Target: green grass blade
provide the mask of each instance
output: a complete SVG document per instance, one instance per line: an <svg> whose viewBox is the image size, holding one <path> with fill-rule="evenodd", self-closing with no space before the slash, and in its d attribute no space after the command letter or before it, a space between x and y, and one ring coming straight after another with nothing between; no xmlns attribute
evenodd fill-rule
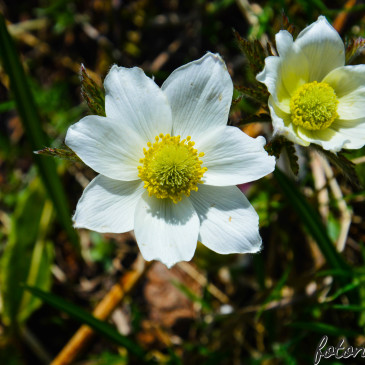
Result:
<svg viewBox="0 0 365 365"><path fill-rule="evenodd" d="M15 108L15 102L12 100L8 100L10 101L7 101L0 103L0 113L2 113L6 112Z"/></svg>
<svg viewBox="0 0 365 365"><path fill-rule="evenodd" d="M333 269L330 269L326 270L322 270L318 272L315 274L317 277L330 276L334 276L346 278L352 278L354 277L354 273L352 271L344 270ZM356 272L355 275L356 277Z"/></svg>
<svg viewBox="0 0 365 365"><path fill-rule="evenodd" d="M42 128L39 116L34 99L26 79L26 76L15 47L14 43L9 34L6 27L4 17L0 13L0 56L2 60L4 68L9 77L12 91L17 107L18 112L23 124L26 136L32 150L39 150L49 145L47 137ZM78 237L72 226L71 219L71 215L67 204L67 200L60 180L57 174L55 161L35 155L33 155L34 160L38 167L40 175L48 193L53 203L59 219L68 234L70 239L74 244L79 248Z"/></svg>
<svg viewBox="0 0 365 365"><path fill-rule="evenodd" d="M308 331L309 333L314 332L326 334L328 336L339 336L343 337L344 336L353 337L359 334L359 332L345 328L341 327L338 327L324 323L320 322L295 322L288 325L295 328L297 328L302 329Z"/></svg>
<svg viewBox="0 0 365 365"><path fill-rule="evenodd" d="M330 302L333 301L342 295L352 290L356 289L361 285L363 285L363 282L358 281L354 283L350 283L346 285L345 285L339 289L332 295L326 298L326 302Z"/></svg>
<svg viewBox="0 0 365 365"><path fill-rule="evenodd" d="M20 283L27 282L28 273L31 268L32 255L33 255L35 244L39 236L46 233L42 232L41 222L45 204L45 192L38 177L30 183L26 189L19 194L14 212L11 218L11 227L7 243L1 257L0 264L0 276L2 311L2 321L8 326L16 327L18 323L20 305L24 292L20 286ZM50 274L50 269L43 273L47 276Z"/></svg>
<svg viewBox="0 0 365 365"><path fill-rule="evenodd" d="M300 217L308 231L316 241L319 248L329 264L334 269L351 272L351 269L336 250L334 245L328 235L319 215L306 200L290 179L281 171L277 168L274 172L275 177L279 183L284 193Z"/></svg>
<svg viewBox="0 0 365 365"><path fill-rule="evenodd" d="M365 306L361 305L348 305L338 304L335 304L330 306L330 308L337 310L352 311L354 311L365 312Z"/></svg>
<svg viewBox="0 0 365 365"><path fill-rule="evenodd" d="M89 326L99 333L127 349L139 358L144 358L145 352L140 346L128 338L123 336L110 325L96 318L92 315L75 305L53 294L45 292L35 287L24 286L26 290L30 291L35 296L41 299L48 304L53 307L67 313L72 317L80 322Z"/></svg>

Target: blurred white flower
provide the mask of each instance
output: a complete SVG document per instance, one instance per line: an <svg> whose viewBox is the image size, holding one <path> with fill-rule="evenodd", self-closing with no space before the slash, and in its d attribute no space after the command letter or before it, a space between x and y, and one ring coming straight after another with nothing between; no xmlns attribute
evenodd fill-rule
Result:
<svg viewBox="0 0 365 365"><path fill-rule="evenodd" d="M263 147L265 138L251 138L237 128L226 125L232 98L233 88L232 81L224 63L219 55L209 53L200 59L175 70L160 88L138 68L112 67L104 82L106 94L105 105L107 117L87 116L69 128L65 141L84 162L100 174L87 187L78 203L73 219L76 228L86 228L100 232L122 233L134 229L137 242L145 260L159 260L170 267L178 261L192 259L198 240L211 249L221 254L253 252L260 250L261 240L258 230L258 216L246 198L235 185L258 179L274 170L275 157L269 157Z"/></svg>
<svg viewBox="0 0 365 365"><path fill-rule="evenodd" d="M345 66L345 51L343 42L337 32L327 21L324 16L320 16L317 21L304 29L294 41L290 33L284 30L276 34L276 45L279 56L266 57L264 70L257 75L257 80L266 84L270 93L269 104L274 129L274 133L282 134L292 141L306 147L311 143L317 144L328 150L336 152L343 148L352 149L361 148L365 143L365 65Z"/></svg>

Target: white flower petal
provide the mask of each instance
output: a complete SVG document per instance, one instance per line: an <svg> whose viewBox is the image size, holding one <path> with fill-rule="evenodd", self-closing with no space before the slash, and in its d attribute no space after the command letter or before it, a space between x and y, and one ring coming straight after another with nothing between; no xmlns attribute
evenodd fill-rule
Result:
<svg viewBox="0 0 365 365"><path fill-rule="evenodd" d="M274 135L279 134L284 136L288 139L293 142L307 147L310 143L307 141L300 138L297 133L297 126L293 125L291 121L291 115L285 112L278 107L271 96L269 98L268 104L270 111L274 131Z"/></svg>
<svg viewBox="0 0 365 365"><path fill-rule="evenodd" d="M205 56L198 60L189 63L175 70L162 85L162 89L166 94L172 109L173 123L173 135L180 135L184 138L190 135L193 141L197 140L209 130L226 125L232 99L233 89L233 84L224 62L218 54L207 53Z"/></svg>
<svg viewBox="0 0 365 365"><path fill-rule="evenodd" d="M137 242L145 260L159 260L169 267L180 261L188 261L193 257L197 243L199 228L199 219L189 199L185 197L181 201L176 204L169 199L158 199L154 197L149 197L147 192L145 192L137 205L135 212L135 226L134 228Z"/></svg>
<svg viewBox="0 0 365 365"><path fill-rule="evenodd" d="M314 143L320 145L323 149L335 152L337 152L344 148L347 149L357 149L363 147L365 144L365 117L353 120L342 120L338 119L333 122L330 127L322 130L315 131L307 130L301 127L297 127L297 134L300 139L308 143Z"/></svg>
<svg viewBox="0 0 365 365"><path fill-rule="evenodd" d="M309 73L309 82L316 81L320 81L331 71L336 68L344 65L345 61L345 51L343 41L337 32L327 21L325 17L320 16L317 21L308 26L300 33L295 41L295 45L298 46L307 58L310 66Z"/></svg>
<svg viewBox="0 0 365 365"><path fill-rule="evenodd" d="M256 78L258 81L264 83L272 97L279 106L288 113L291 111L289 106L290 100L290 94L286 89L283 82L282 77L282 60L278 57L274 56L270 56L265 59L265 66L264 70L257 75Z"/></svg>
<svg viewBox="0 0 365 365"><path fill-rule="evenodd" d="M276 34L276 44L280 57L274 56L267 57L265 60L265 67L263 71L256 76L258 81L265 83L271 95L274 99L276 104L288 114L290 111L290 98L297 89L299 87L308 81L309 75L309 65L307 59L299 47L298 48L289 32L283 30Z"/></svg>
<svg viewBox="0 0 365 365"><path fill-rule="evenodd" d="M144 191L143 182L139 181L125 181L113 180L99 174L85 189L77 205L76 211L73 218L75 228L85 228L99 232L118 233L126 232L132 230L134 225L134 214L137 203Z"/></svg>
<svg viewBox="0 0 365 365"><path fill-rule="evenodd" d="M106 77L104 83L106 93L105 102L106 116L114 119L118 119L123 125L127 125L136 131L143 139L147 144L147 141L154 142L155 137L161 133L165 134L170 133L172 128L171 109L167 100L166 96L153 80L146 76L142 69L136 67L130 68L118 67L114 65Z"/></svg>
<svg viewBox="0 0 365 365"><path fill-rule="evenodd" d="M276 34L276 44L280 56L281 64L281 76L282 82L289 95L292 96L295 91L302 85L308 82L309 76L309 70L310 66L306 57L301 50L292 39L292 37L288 31L281 31ZM285 112L289 112L289 106L290 98L286 103L286 108L284 110L282 104L281 106L282 100L279 105Z"/></svg>
<svg viewBox="0 0 365 365"><path fill-rule="evenodd" d="M97 172L114 179L121 180L134 180L138 179L138 169L139 159L143 157L143 148L145 145L144 141L132 130L126 126L123 126L120 120L91 115L84 118L68 128L65 142L82 160L85 163Z"/></svg>
<svg viewBox="0 0 365 365"><path fill-rule="evenodd" d="M200 226L199 241L212 250L220 254L239 253L254 253L259 251L261 247L261 238L259 234L259 218L256 212L242 192L235 186L218 187L202 185L197 192L192 192L190 198L200 219Z"/></svg>
<svg viewBox="0 0 365 365"><path fill-rule="evenodd" d="M330 127L337 132L345 142L343 148L348 149L357 149L362 148L365 144L365 117L353 120L336 120Z"/></svg>
<svg viewBox="0 0 365 365"><path fill-rule="evenodd" d="M299 127L297 131L301 139L310 143L314 143L320 145L323 149L335 152L339 151L343 148L345 143L350 142L343 134L339 133L330 126L330 127L323 130L316 130L318 131L309 130Z"/></svg>
<svg viewBox="0 0 365 365"><path fill-rule="evenodd" d="M280 30L275 36L275 41L277 50L280 57L283 58L287 56L292 50L293 44L294 44L292 35L287 31L285 30Z"/></svg>
<svg viewBox="0 0 365 365"><path fill-rule="evenodd" d="M256 180L268 174L274 170L275 166L275 158L267 154L263 147L265 143L265 139L262 136L255 139L250 137L239 129L235 127L228 126L218 129L216 133L208 139L206 139L204 144L199 146L198 152L204 152L203 165L208 168L204 175L204 180L207 185L223 186L240 184Z"/></svg>
<svg viewBox="0 0 365 365"><path fill-rule="evenodd" d="M365 65L356 65L354 66L346 66L340 67L330 72L322 81L325 82L334 88L339 101L337 110L340 119L356 119L365 117Z"/></svg>

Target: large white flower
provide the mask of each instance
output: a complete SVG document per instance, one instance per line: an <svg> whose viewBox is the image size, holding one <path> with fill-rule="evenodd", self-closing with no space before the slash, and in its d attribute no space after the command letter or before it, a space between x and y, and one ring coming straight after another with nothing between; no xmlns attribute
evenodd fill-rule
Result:
<svg viewBox="0 0 365 365"><path fill-rule="evenodd" d="M214 251L224 254L233 253L256 252L260 249L261 241L258 230L258 216L246 198L235 185L255 180L273 171L275 162L264 150L264 138L251 138L237 128L226 125L233 93L232 81L220 56L209 53L200 59L175 70L160 88L138 68L112 67L104 82L106 94L106 117L87 116L69 128L66 138L67 145L74 150L82 160L100 174L87 187L78 203L74 217L75 227L86 228L100 232L122 233L134 229L137 242L144 258L148 260L157 259L170 266L181 260L190 260L194 254L198 240Z"/></svg>
<svg viewBox="0 0 365 365"><path fill-rule="evenodd" d="M365 143L365 65L345 66L345 51L343 42L336 31L322 15L317 21L303 30L294 41L290 33L284 30L276 34L276 46L280 57L272 56L266 58L264 70L257 75L257 80L266 84L270 93L269 104L274 129L274 133L282 134L292 141L306 147L311 143L317 144L328 150L336 152L343 148L352 149L361 148Z"/></svg>

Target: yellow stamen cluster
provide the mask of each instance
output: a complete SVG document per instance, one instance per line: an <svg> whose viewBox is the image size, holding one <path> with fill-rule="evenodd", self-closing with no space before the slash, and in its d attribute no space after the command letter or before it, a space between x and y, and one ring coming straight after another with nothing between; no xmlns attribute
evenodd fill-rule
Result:
<svg viewBox="0 0 365 365"><path fill-rule="evenodd" d="M308 130L321 130L329 127L338 116L337 111L338 100L334 90L328 83L314 81L310 83L305 84L298 89L291 98L290 103L290 110L293 124L300 126Z"/></svg>
<svg viewBox="0 0 365 365"><path fill-rule="evenodd" d="M202 178L207 168L200 165L204 162L198 158L204 156L203 152L199 153L193 147L195 143L192 141L190 136L180 141L180 136L161 135L155 137L155 143L147 142L148 149L144 148L144 157L139 161L143 166L138 166L139 176L144 182L144 186L148 191L150 196L153 195L160 199L169 198L175 203L181 200L184 193L188 197L191 191L198 191L198 184L203 183Z"/></svg>

